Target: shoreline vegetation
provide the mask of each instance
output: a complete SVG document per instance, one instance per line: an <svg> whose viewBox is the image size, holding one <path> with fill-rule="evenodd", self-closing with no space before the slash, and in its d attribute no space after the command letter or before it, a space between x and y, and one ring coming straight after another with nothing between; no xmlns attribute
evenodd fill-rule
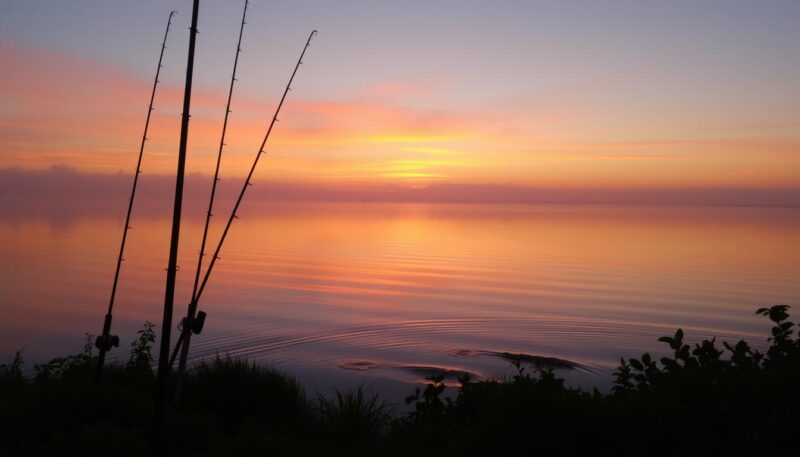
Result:
<svg viewBox="0 0 800 457"><path fill-rule="evenodd" d="M530 454L567 455L791 455L800 451L796 435L800 427L800 344L786 304L756 311L773 322L767 352L755 351L746 341L719 344L714 338L692 345L684 343L682 329L658 340L669 346L670 355L657 359L646 353L640 357L620 360L610 393L568 387L550 367L533 365L526 359L511 360L517 374L509 378L475 381L463 374L456 395L446 395L443 376L431 376L405 400L412 410L404 414L361 386L328 397L309 397L297 380L272 368L243 359L221 357L198 364L186 377L180 402L168 408L165 424L163 455L392 455L413 456ZM0 368L0 455L151 455L150 443L155 377L151 350L155 339L154 325L147 323L132 344L129 362L107 366L102 384L93 382L96 361L89 334L84 352L36 365L32 376L24 376L22 352Z"/></svg>

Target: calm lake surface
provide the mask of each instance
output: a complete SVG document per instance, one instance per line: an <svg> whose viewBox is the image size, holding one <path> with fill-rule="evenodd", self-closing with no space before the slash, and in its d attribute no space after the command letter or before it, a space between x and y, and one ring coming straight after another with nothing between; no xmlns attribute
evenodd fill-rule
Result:
<svg viewBox="0 0 800 457"><path fill-rule="evenodd" d="M233 228L200 306L209 315L204 332L193 340L192 357L196 360L226 353L269 363L301 379L311 394L363 383L397 401L427 374L442 370L465 370L483 378L511 374L504 352L561 358L581 364L585 368L557 370L570 384L607 389L619 357L664 352L656 339L682 326L692 341L712 336L730 340L744 338L762 346L770 325L754 314L755 308L777 304L800 305L800 208L647 207L643 206L258 203L246 204ZM33 211L30 203L5 201L0 224L0 355L5 363L21 347L29 368L48 357L79 352L84 332L99 333L111 285L124 208L115 204L48 202L45 209ZM160 324L170 223L165 211L136 209L118 292L114 328L124 342L111 355L122 360L137 330L146 319ZM188 303L202 222L200 205L188 206L182 235L176 322ZM216 243L223 221L221 216L210 237Z"/></svg>

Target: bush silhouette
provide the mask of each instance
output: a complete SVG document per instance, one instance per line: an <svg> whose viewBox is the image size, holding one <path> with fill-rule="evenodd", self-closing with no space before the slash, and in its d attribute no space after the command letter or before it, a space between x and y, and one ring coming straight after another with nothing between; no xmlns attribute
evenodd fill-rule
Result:
<svg viewBox="0 0 800 457"><path fill-rule="evenodd" d="M168 409L166 452L177 455L363 455L410 456L530 454L569 455L793 455L798 449L793 437L800 428L800 345L786 305L758 309L757 314L773 322L764 353L744 341L719 343L713 338L689 345L682 329L660 339L669 351L658 359L648 353L622 360L613 374L614 387L608 394L568 387L551 368L525 365L521 359L512 360L516 373L508 378L475 381L462 374L457 391L447 388L442 376L429 376L427 384L405 399L414 409L402 414L362 387L309 401L300 383L272 368L242 359L220 357L198 365L187 374L181 404ZM24 376L22 350L8 364L0 365L0 455L84 455L91 454L148 455L154 375L150 368L153 325L147 323L133 344L128 364L109 364L103 384L93 383L94 356L90 345L80 354L58 358L35 366L33 377Z"/></svg>

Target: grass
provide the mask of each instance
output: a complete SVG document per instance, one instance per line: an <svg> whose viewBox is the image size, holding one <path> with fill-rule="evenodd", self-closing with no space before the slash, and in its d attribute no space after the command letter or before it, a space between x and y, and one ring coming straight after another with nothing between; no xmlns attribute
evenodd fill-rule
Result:
<svg viewBox="0 0 800 457"><path fill-rule="evenodd" d="M391 425L395 408L391 405L380 400L377 394L367 392L363 386L359 386L353 390L342 392L337 391L331 400L320 396L313 404L313 409L325 439L332 444L336 450L352 450L360 447L376 449L378 440L384 435Z"/></svg>
<svg viewBox="0 0 800 457"><path fill-rule="evenodd" d="M288 429L306 426L310 420L309 404L302 386L293 378L269 367L256 364L243 359L217 357L213 362L204 362L194 368L186 380L181 398L181 409L194 414L211 414L218 424L226 429L234 429L249 421L278 432L284 432Z"/></svg>
<svg viewBox="0 0 800 457"><path fill-rule="evenodd" d="M662 339L671 353L657 360L649 354L619 361L613 392L604 393L570 388L551 371L514 362L518 374L508 379L473 381L465 374L455 397L443 398L445 388L442 377L431 377L425 389L418 389L405 400L414 409L403 415L361 386L326 398L309 398L297 380L272 368L241 359L223 357L198 365L187 375L180 403L167 410L164 455L396 455L411 456L531 454L568 455L794 455L799 449L795 436L800 427L800 343L786 305L757 310L773 322L768 350L761 354L744 341L718 344L713 338L694 345L684 343L682 329ZM36 366L33 377L24 377L22 353L0 368L0 455L148 455L154 379L150 354L153 326L145 326L127 364L108 366L103 384L93 383L94 358L89 344L84 353L61 358Z"/></svg>

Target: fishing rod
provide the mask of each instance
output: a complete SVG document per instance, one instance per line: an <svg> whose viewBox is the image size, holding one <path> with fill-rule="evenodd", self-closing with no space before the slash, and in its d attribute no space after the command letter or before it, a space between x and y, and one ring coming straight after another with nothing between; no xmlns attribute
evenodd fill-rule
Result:
<svg viewBox="0 0 800 457"><path fill-rule="evenodd" d="M128 231L131 229L130 220L139 177L141 173L141 165L151 117L154 107L154 101L167 40L173 16L178 13L171 10L168 20L161 49L151 94L146 120L139 150L137 163L132 186L116 267L107 313L104 320L102 334L96 338L95 345L99 351L96 373L96 381L101 382L106 352L112 348L119 346L119 337L111 334L112 314L115 301L117 287L127 238Z"/></svg>
<svg viewBox="0 0 800 457"><path fill-rule="evenodd" d="M190 32L181 124L179 147L170 246L168 262L159 357L158 372L155 392L153 434L153 447L157 452L161 443L163 416L163 407L167 381L170 368L168 362L175 290L183 192L190 114L190 108L192 85L199 5L199 0L193 0L193 5Z"/></svg>
<svg viewBox="0 0 800 457"><path fill-rule="evenodd" d="M236 74L241 47L243 33L249 0L245 0L235 56L223 123L216 164L211 190L208 208L206 215L201 244L199 252L196 271L191 299L194 303L197 294L205 251L209 227L213 208L217 185L220 180L219 175L222 154L225 144L225 140L234 86L236 81ZM188 344L183 346L179 361L177 376L181 377L185 371L186 362L188 355ZM175 385L175 391L173 397L176 402L180 395L180 384L179 380ZM187 319L195 319L195 314L187 314ZM183 337L188 341L191 337L191 333Z"/></svg>
<svg viewBox="0 0 800 457"><path fill-rule="evenodd" d="M199 334L202 330L206 314L202 312L196 313L198 303L206 286L216 261L220 259L219 254L234 220L238 218L236 214L248 187L252 186L251 179L261 156L266 153L264 149L275 124L278 120L278 116L288 93L291 89L291 85L306 52L314 35L318 34L317 30L313 30L309 36L307 41L290 77L273 117L241 190L208 266L202 282L193 300L189 305L187 315L182 322L182 330L169 362L169 366L173 365L178 352L182 346L188 354L188 340L187 335L190 333Z"/></svg>

